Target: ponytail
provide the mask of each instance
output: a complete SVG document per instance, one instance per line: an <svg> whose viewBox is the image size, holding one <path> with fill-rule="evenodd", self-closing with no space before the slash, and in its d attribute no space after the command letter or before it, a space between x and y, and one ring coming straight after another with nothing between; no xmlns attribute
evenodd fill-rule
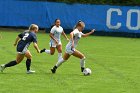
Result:
<svg viewBox="0 0 140 93"><path fill-rule="evenodd" d="M77 28L78 26L82 26L82 23L85 23L83 21L79 20L74 27L73 30Z"/></svg>

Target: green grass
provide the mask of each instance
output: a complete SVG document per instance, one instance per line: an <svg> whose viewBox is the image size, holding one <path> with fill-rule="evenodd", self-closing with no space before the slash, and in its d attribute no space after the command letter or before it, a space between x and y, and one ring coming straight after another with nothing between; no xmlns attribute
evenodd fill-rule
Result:
<svg viewBox="0 0 140 93"><path fill-rule="evenodd" d="M83 76L80 70L80 63L78 58L72 57L65 63L59 68L56 74L51 74L50 69L57 61L57 50L54 56L52 56L45 54L40 54L36 53L35 48L34 50L32 43L29 49L33 56L32 65L32 69L37 72L34 74L28 75L25 73L26 69L25 64L25 58L20 64L16 66L11 68L5 69L4 73L0 73L0 93L140 93L140 40L133 38L108 37L94 36L89 36L89 37L81 39L77 48L80 51L85 54L86 58L86 67L90 67L93 73L89 76ZM15 32L11 31L8 32L2 31L2 35L3 37L0 41L0 64L6 63L10 61L15 59L16 51L15 47L13 45L15 38L19 32ZM44 48L49 48L49 38L48 34L42 33L38 33L38 43L41 49ZM63 48L63 53L64 53L66 42L64 38L62 38Z"/></svg>

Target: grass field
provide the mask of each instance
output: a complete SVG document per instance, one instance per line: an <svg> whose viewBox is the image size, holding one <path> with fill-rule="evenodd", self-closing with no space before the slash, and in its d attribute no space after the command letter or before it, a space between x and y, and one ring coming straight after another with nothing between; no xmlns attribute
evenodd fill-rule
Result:
<svg viewBox="0 0 140 93"><path fill-rule="evenodd" d="M36 71L36 73L31 75L26 74L25 58L23 62L16 66L5 70L4 73L0 73L0 93L140 93L140 39L130 38L110 37L92 36L89 37L81 39L77 48L80 51L85 54L86 58L86 67L90 67L92 71L92 75L88 76L84 76L80 71L80 63L78 58L72 57L65 63L59 68L56 74L51 74L50 69L57 61L57 52L52 56L45 54L37 54L32 44L29 49L33 56L32 65L32 69ZM11 31L7 32L3 31L1 33L3 37L0 40L0 64L6 63L10 61L15 59L16 51L13 45L15 38L19 32L15 32ZM48 34L42 33L38 33L38 41L40 48L49 48L49 38ZM65 49L66 42L64 38L62 38L63 50Z"/></svg>

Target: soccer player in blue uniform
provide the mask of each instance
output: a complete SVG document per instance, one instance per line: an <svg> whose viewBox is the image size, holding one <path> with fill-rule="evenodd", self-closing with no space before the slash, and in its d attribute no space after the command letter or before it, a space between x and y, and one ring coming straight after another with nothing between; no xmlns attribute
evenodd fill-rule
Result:
<svg viewBox="0 0 140 93"><path fill-rule="evenodd" d="M26 62L27 74L34 73L35 71L30 70L31 62L31 58L32 56L29 50L28 49L28 48L31 42L32 43L33 41L34 48L38 51L36 52L40 53L40 49L38 48L37 41L36 33L38 32L38 26L35 24L31 24L29 28L29 30L27 30L24 32L18 35L18 36L15 41L14 46L17 46L17 55L16 60L12 61L9 62L9 63L1 65L0 67L0 71L3 72L4 69L8 67L14 66L20 63L24 58L25 57L27 58Z"/></svg>

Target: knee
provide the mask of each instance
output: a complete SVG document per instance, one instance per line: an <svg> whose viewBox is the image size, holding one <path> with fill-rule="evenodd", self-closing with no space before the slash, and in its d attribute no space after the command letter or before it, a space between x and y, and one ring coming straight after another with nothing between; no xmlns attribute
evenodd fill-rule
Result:
<svg viewBox="0 0 140 93"><path fill-rule="evenodd" d="M32 59L32 55L31 55L26 58L28 59Z"/></svg>
<svg viewBox="0 0 140 93"><path fill-rule="evenodd" d="M85 60L86 58L84 55L82 58L81 56L81 60Z"/></svg>

